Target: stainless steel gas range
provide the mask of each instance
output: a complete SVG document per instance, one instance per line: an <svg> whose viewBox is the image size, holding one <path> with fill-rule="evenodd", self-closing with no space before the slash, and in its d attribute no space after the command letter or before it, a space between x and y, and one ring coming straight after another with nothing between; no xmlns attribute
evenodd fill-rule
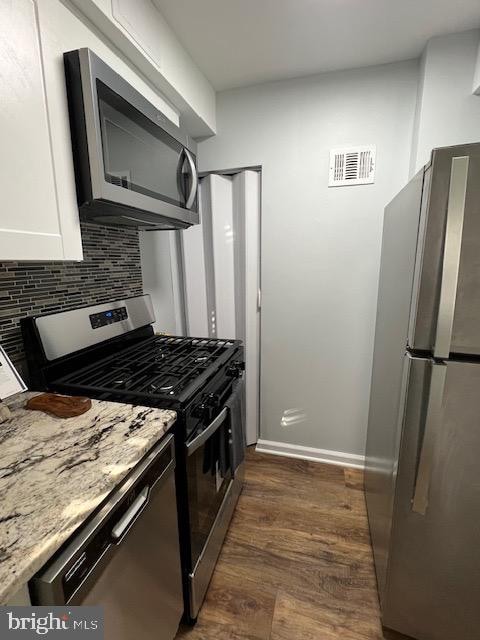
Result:
<svg viewBox="0 0 480 640"><path fill-rule="evenodd" d="M154 334L152 324L155 320L149 296L139 296L88 307L24 319L22 327L28 358L31 388L134 404L174 409L178 416L175 429L176 483L185 608L184 619L191 624L195 622L243 484L245 439L244 416L244 356L242 344L234 340L160 336Z"/></svg>

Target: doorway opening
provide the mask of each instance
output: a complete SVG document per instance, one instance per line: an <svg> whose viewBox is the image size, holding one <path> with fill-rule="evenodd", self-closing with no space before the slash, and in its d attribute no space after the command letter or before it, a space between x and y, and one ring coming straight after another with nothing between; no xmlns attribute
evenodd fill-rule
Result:
<svg viewBox="0 0 480 640"><path fill-rule="evenodd" d="M259 436L260 392L260 338L261 292L260 256L261 244L261 171L259 167L202 173L199 190L200 204L200 224L181 232L181 245L186 333L191 336L241 339L245 346L246 384L246 427L247 445L256 443Z"/></svg>

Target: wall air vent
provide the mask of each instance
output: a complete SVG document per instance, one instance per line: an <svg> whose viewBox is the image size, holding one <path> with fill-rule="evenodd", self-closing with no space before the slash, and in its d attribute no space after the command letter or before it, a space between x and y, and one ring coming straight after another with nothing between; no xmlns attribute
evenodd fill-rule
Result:
<svg viewBox="0 0 480 640"><path fill-rule="evenodd" d="M374 182L376 149L375 145L333 149L330 152L329 186L344 186L353 185L370 184Z"/></svg>

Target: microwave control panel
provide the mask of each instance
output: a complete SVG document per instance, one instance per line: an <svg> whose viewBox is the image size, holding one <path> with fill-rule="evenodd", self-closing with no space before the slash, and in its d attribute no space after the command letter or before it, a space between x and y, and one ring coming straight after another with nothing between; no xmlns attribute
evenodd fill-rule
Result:
<svg viewBox="0 0 480 640"><path fill-rule="evenodd" d="M91 325L93 329L97 329L118 322L128 319L128 315L126 307L117 308L89 315Z"/></svg>

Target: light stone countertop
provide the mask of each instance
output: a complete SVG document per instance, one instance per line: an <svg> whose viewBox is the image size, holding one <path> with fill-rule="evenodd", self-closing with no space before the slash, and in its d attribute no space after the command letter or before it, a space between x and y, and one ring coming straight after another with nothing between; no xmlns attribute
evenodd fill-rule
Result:
<svg viewBox="0 0 480 640"><path fill-rule="evenodd" d="M6 402L12 411L11 418L0 424L0 604L6 603L11 595L31 578L121 481L172 426L176 418L174 411L92 400L92 408L82 416L65 419L52 417L42 412L23 409L27 399L35 394L24 392Z"/></svg>

